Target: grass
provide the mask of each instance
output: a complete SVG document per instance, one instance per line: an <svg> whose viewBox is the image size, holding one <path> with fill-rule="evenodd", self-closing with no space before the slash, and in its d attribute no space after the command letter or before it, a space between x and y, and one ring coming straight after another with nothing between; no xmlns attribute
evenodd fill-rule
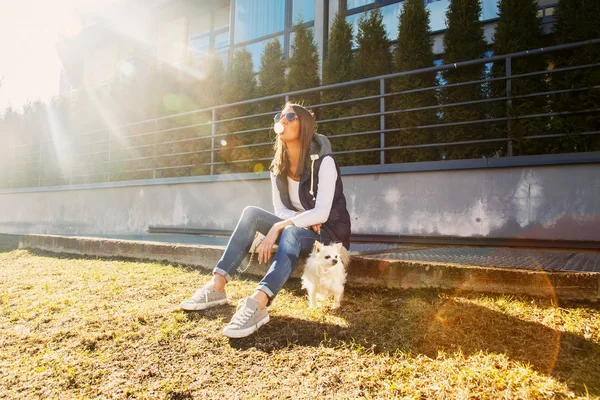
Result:
<svg viewBox="0 0 600 400"><path fill-rule="evenodd" d="M208 275L179 265L125 260L87 258L34 251L5 249L0 255L0 398L163 398L174 399L209 398L525 398L600 398L600 308L589 304L555 304L545 299L450 292L348 288L341 310L332 313L328 308L310 310L297 281L289 281L270 309L271 322L250 338L231 341L220 333L235 311L237 300L252 293L257 281L237 278L228 287L230 305L200 313L184 313L175 306L208 279Z"/></svg>

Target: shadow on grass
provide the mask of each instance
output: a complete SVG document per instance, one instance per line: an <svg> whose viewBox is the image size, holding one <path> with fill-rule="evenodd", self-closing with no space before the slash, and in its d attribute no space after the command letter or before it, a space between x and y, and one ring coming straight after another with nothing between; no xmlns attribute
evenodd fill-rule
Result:
<svg viewBox="0 0 600 400"><path fill-rule="evenodd" d="M232 347L239 349L255 348L267 352L285 348L291 345L365 348L377 352L393 353L397 350L413 354L422 354L435 358L439 351L452 352L460 350L465 356L481 352L503 354L512 360L527 364L540 373L553 376L565 382L580 395L600 395L600 345L575 334L561 332L541 324L527 321L484 307L450 298L439 298L438 292L424 291L399 291L388 296L380 296L370 304L369 293L351 289L337 314L347 321L347 326L339 326L290 317L272 317L270 322L256 334L246 339L231 340ZM415 296L422 300L415 301Z"/></svg>
<svg viewBox="0 0 600 400"><path fill-rule="evenodd" d="M435 358L439 351L449 352L460 351L467 356L478 352L504 354L511 360L527 364L540 373L553 376L565 382L579 395L600 396L600 345L577 334L564 333L541 324L524 320L484 307L450 296L440 298L438 290L412 290L356 289L349 286L341 308L335 314L346 321L345 327L294 317L271 315L271 322L248 338L229 341L236 350L254 348L268 353L293 346L305 346L348 347L392 354L396 351L413 354L422 354ZM193 321L221 318L227 322L235 312L235 304L203 311L186 313L187 318ZM59 258L82 259L95 259L99 257L80 256L29 249L32 254ZM305 298L306 294L300 287L299 280L295 279L287 283L285 288L293 295ZM101 258L139 262L142 260L119 257ZM188 266L168 263L177 267L196 269ZM569 309L569 304L560 305L564 308ZM598 306L587 304L588 309Z"/></svg>

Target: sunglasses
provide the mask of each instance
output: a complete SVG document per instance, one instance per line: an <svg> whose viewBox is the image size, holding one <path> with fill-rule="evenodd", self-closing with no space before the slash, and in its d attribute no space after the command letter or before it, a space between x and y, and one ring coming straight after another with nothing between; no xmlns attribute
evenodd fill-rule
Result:
<svg viewBox="0 0 600 400"><path fill-rule="evenodd" d="M274 119L275 122L279 122L282 118L284 115L287 120L287 121L291 122L297 119L298 118L297 114L292 112L289 112L284 114L283 116L282 113L279 113L275 114Z"/></svg>

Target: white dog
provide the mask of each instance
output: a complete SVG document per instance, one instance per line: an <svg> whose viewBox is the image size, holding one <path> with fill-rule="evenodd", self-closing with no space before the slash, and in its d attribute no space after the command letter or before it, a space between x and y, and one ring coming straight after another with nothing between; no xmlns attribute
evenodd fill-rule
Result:
<svg viewBox="0 0 600 400"><path fill-rule="evenodd" d="M349 257L347 250L339 243L331 244L326 246L316 240L313 249L306 263L302 279L302 288L307 289L311 309L316 307L316 299L324 300L333 294L334 298L333 310L339 308L343 293L346 280L346 265L348 265Z"/></svg>

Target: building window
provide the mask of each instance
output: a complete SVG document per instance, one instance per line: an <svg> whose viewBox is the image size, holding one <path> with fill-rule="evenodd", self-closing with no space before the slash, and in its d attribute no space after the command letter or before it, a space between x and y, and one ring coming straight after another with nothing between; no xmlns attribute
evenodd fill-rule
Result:
<svg viewBox="0 0 600 400"><path fill-rule="evenodd" d="M307 22L314 21L315 15L315 0L293 0L293 5L292 20L295 25L298 21Z"/></svg>
<svg viewBox="0 0 600 400"><path fill-rule="evenodd" d="M300 21L309 28L314 30L315 0L235 0L234 42L235 50L245 48L252 54L253 66L256 73L260 68L260 60L266 44L274 38L278 38L284 50L284 57L289 58L290 44L293 39L293 26Z"/></svg>
<svg viewBox="0 0 600 400"><path fill-rule="evenodd" d="M278 33L283 32L285 27L285 12L286 0L236 0L235 5L235 45Z"/></svg>
<svg viewBox="0 0 600 400"><path fill-rule="evenodd" d="M229 21L230 7L223 7L210 12L204 12L189 18L188 25L188 30L189 40L188 45L190 57L192 61L199 61L205 56L208 51L213 51L218 54L226 66L228 56L222 53L228 52L229 42Z"/></svg>
<svg viewBox="0 0 600 400"><path fill-rule="evenodd" d="M360 17L364 12L368 13L377 6L383 14L383 22L386 28L389 40L396 41L398 34L398 18L400 14L403 1L399 0L346 0L346 7L347 19L353 27L355 36L358 31L358 21ZM430 13L430 28L432 32L438 32L446 29L446 13L451 0L423 0ZM482 10L481 21L488 21L498 18L498 9L497 0L482 0Z"/></svg>

